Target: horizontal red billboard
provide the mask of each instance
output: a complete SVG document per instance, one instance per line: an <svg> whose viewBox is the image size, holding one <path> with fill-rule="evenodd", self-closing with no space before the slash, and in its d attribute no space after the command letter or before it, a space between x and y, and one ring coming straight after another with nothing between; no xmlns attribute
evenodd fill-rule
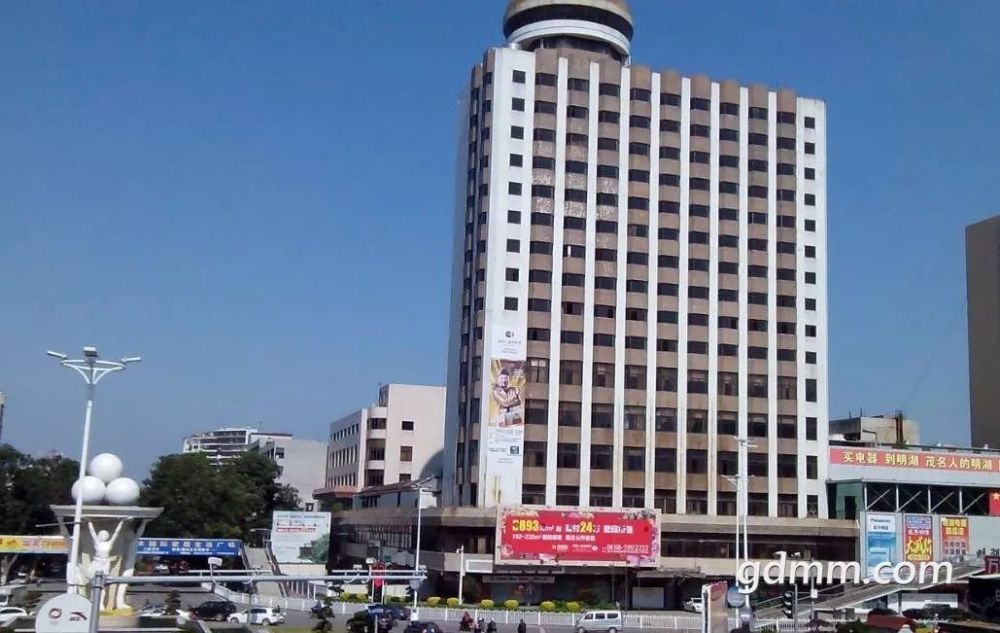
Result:
<svg viewBox="0 0 1000 633"><path fill-rule="evenodd" d="M501 507L498 513L495 564L500 565L591 565L656 567L660 552L659 517L655 510L635 509L616 511L519 507Z"/></svg>

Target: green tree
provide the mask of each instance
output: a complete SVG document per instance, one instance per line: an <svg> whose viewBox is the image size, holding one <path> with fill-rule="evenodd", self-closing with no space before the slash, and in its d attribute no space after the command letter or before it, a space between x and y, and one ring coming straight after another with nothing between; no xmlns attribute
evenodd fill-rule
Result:
<svg viewBox="0 0 1000 633"><path fill-rule="evenodd" d="M143 505L165 508L163 512L150 526L146 533L157 536L189 538L201 537L247 539L252 529L270 527L273 510L298 509L298 500L293 489L276 483L280 470L273 460L259 453L246 453L215 468L204 454L189 453L164 456L158 459L144 483L141 499Z"/></svg>
<svg viewBox="0 0 1000 633"><path fill-rule="evenodd" d="M78 475L78 462L61 456L33 458L18 451L9 445L0 445L0 533L11 534L29 534L52 533L55 517L50 506L72 503L71 488ZM0 584L4 584L17 559L17 555L0 555Z"/></svg>

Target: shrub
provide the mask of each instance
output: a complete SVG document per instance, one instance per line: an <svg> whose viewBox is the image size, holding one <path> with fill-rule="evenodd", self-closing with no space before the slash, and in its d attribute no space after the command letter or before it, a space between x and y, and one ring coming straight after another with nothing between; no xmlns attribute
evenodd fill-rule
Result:
<svg viewBox="0 0 1000 633"><path fill-rule="evenodd" d="M454 608L459 606L461 602L458 597L449 597L446 602L448 607Z"/></svg>
<svg viewBox="0 0 1000 633"><path fill-rule="evenodd" d="M579 603L575 601L568 601L565 606L568 611L572 613L576 613L580 611L581 607Z"/></svg>
<svg viewBox="0 0 1000 633"><path fill-rule="evenodd" d="M544 612L552 612L556 609L556 605L551 601L542 601L539 606L540 610Z"/></svg>
<svg viewBox="0 0 1000 633"><path fill-rule="evenodd" d="M427 599L427 604L432 607L436 607L441 602L441 598L437 596L432 596Z"/></svg>
<svg viewBox="0 0 1000 633"><path fill-rule="evenodd" d="M483 599L480 604L481 607L485 609L491 609L495 607L495 602L490 599Z"/></svg>
<svg viewBox="0 0 1000 633"><path fill-rule="evenodd" d="M504 607L509 610L517 610L519 606L518 601L513 599L509 599L504 602Z"/></svg>

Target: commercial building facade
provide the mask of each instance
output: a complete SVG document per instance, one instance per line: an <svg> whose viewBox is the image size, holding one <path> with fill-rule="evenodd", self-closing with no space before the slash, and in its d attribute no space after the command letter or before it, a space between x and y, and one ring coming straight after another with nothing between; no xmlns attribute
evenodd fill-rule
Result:
<svg viewBox="0 0 1000 633"><path fill-rule="evenodd" d="M824 103L792 92L658 70L632 63L627 54L633 26L626 4L618 0L557 1L515 0L509 4L504 23L507 46L488 49L462 94L457 180L444 488L445 502L484 507L514 504L656 508L667 514L734 515L737 507L734 485L742 443L750 482L746 506L754 517L826 517L825 457L827 444L826 123Z"/></svg>
<svg viewBox="0 0 1000 633"><path fill-rule="evenodd" d="M446 388L438 386L394 384L381 385L376 404L355 411L331 423L326 458L326 475L324 489L316 492L319 498L339 496L349 500L353 493L365 488L419 480L440 475Z"/></svg>
<svg viewBox="0 0 1000 633"><path fill-rule="evenodd" d="M1000 446L1000 374L1000 215L966 227L966 256L970 400L971 438L973 446Z"/></svg>

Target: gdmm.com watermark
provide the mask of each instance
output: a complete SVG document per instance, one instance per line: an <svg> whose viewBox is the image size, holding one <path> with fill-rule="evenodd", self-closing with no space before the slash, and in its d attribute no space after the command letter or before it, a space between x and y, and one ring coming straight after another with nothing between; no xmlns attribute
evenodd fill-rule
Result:
<svg viewBox="0 0 1000 633"><path fill-rule="evenodd" d="M748 561L741 563L737 575L737 585L742 593L749 594L757 590L762 581L764 585L783 585L795 582L799 579L813 578L817 584L842 584L846 583L861 584L928 584L951 583L953 575L952 563L946 561L917 563L907 562L898 563L882 562L872 568L872 574L863 577L860 563L836 561L828 562L795 560L788 561L786 553L781 553L776 559L768 562Z"/></svg>

